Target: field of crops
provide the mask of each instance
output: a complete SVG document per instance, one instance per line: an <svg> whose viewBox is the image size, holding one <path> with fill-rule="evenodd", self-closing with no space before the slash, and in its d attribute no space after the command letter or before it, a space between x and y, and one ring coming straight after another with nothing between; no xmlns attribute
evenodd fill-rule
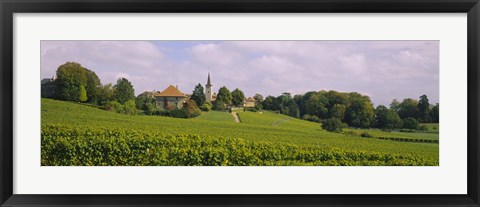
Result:
<svg viewBox="0 0 480 207"><path fill-rule="evenodd" d="M322 130L318 123L309 122L269 112L260 113L250 112L238 112L242 123L236 123L232 121L212 120L199 118L189 119L181 119L153 116L131 116L109 112L78 104L46 99L42 99L42 165L105 165L109 166L120 165L136 166L189 165L231 165L238 166L251 165L255 166L314 165L380 165L384 166L397 165L438 165L438 143L413 143L365 138L343 134L333 133ZM220 116L231 115L226 113L215 115Z"/></svg>
<svg viewBox="0 0 480 207"><path fill-rule="evenodd" d="M234 122L234 119L232 115L228 113L224 112L214 111L211 111L207 112L202 112L202 114L200 116L196 117L196 119L212 121L219 121Z"/></svg>

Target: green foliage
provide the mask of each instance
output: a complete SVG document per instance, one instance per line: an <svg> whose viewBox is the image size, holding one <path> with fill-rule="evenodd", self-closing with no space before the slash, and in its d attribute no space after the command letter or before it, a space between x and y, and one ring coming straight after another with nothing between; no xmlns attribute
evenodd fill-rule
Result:
<svg viewBox="0 0 480 207"><path fill-rule="evenodd" d="M354 165L358 166L373 165L387 166L392 165L429 165L438 166L438 144L413 143L389 141L376 139L354 139L349 135L319 130L318 124L270 112L255 113L251 112L238 112L243 123L233 123L230 113L216 112L231 118L225 121L214 121L197 118L191 119L179 119L157 116L131 116L100 110L94 107L73 103L46 99L42 99L42 150L41 159L42 165L118 165L138 165L145 166L168 165L252 165L256 166L279 165L291 166L310 165ZM374 137L403 137L413 139L429 137L438 140L438 134L430 133L416 133L386 132L378 130L368 130Z"/></svg>
<svg viewBox="0 0 480 207"><path fill-rule="evenodd" d="M329 118L331 119L324 120L322 123L322 128L328 131L333 132L342 132L342 129L348 126L339 119L337 118Z"/></svg>
<svg viewBox="0 0 480 207"><path fill-rule="evenodd" d="M205 103L205 99L206 100L203 86L199 83L198 83L195 87L193 92L190 98L190 99L195 101L197 105L197 106L201 106Z"/></svg>
<svg viewBox="0 0 480 207"><path fill-rule="evenodd" d="M419 123L415 118L409 117L404 119L403 120L403 128L408 129L414 130L418 128L419 124Z"/></svg>
<svg viewBox="0 0 480 207"><path fill-rule="evenodd" d="M225 108L225 103L221 101L220 101L217 99L214 103L212 109L215 110L219 111L223 111L227 108Z"/></svg>
<svg viewBox="0 0 480 207"><path fill-rule="evenodd" d="M125 113L125 109L124 106L116 101L110 101L108 102L107 102L105 106L104 105L105 110L114 112L119 113Z"/></svg>
<svg viewBox="0 0 480 207"><path fill-rule="evenodd" d="M135 100L133 99L131 99L126 102L125 102L124 106L125 114L130 115L137 115L138 113L138 109L136 107Z"/></svg>
<svg viewBox="0 0 480 207"><path fill-rule="evenodd" d="M88 98L87 95L87 91L86 91L84 86L82 84L79 89L79 101L82 102L86 102Z"/></svg>
<svg viewBox="0 0 480 207"><path fill-rule="evenodd" d="M320 123L321 121L317 116L313 116L308 114L305 114L302 118L302 119L307 120L312 122L316 122Z"/></svg>
<svg viewBox="0 0 480 207"><path fill-rule="evenodd" d="M342 120L343 120L345 116L346 106L347 105L341 104L334 104L332 108L330 109L329 113L329 117L332 118L336 118Z"/></svg>
<svg viewBox="0 0 480 207"><path fill-rule="evenodd" d="M369 134L371 133L366 132L362 132L360 136L362 137L369 138L373 138L373 135Z"/></svg>
<svg viewBox="0 0 480 207"><path fill-rule="evenodd" d="M402 121L398 114L393 109L389 109L383 105L379 105L376 109L376 127L380 128L381 129L398 129L402 128Z"/></svg>
<svg viewBox="0 0 480 207"><path fill-rule="evenodd" d="M233 105L238 107L243 106L245 98L243 91L239 90L241 89L235 88L237 89L233 90L231 94L232 94L232 103Z"/></svg>
<svg viewBox="0 0 480 207"><path fill-rule="evenodd" d="M125 78L120 78L119 80L118 78L116 85L113 86L113 96L115 100L122 104L123 104L129 100L133 99L135 98L134 94L134 90L133 86L130 81L129 81Z"/></svg>
<svg viewBox="0 0 480 207"><path fill-rule="evenodd" d="M220 88L216 98L216 102L222 103L227 105L231 105L232 103L232 95L228 89L224 86ZM222 108L224 107L223 105Z"/></svg>
<svg viewBox="0 0 480 207"><path fill-rule="evenodd" d="M422 95L421 97L420 95L420 101L419 99L417 107L418 109L418 121L422 123L430 122L431 121L430 112L430 106L428 98L426 95Z"/></svg>
<svg viewBox="0 0 480 207"><path fill-rule="evenodd" d="M362 151L356 151L334 148L327 150L317 146L313 146L286 144L278 144L266 142L257 142L241 139L231 139L194 135L164 135L160 133L132 130L72 127L60 125L42 125L41 154L41 166L48 166L268 166L309 165L323 166L342 165L438 165L438 162L417 158L411 155L387 154Z"/></svg>
<svg viewBox="0 0 480 207"><path fill-rule="evenodd" d="M417 106L418 105L418 101L410 98L406 98L399 104L398 109L398 113L401 118L404 119L409 117L417 119L416 118L418 117L419 113Z"/></svg>
<svg viewBox="0 0 480 207"><path fill-rule="evenodd" d="M434 123L439 123L439 105L438 103L434 106L433 106L430 112L431 121Z"/></svg>
<svg viewBox="0 0 480 207"><path fill-rule="evenodd" d="M350 97L350 105L346 111L345 120L348 125L355 127L366 128L370 127L374 121L375 111L372 102L368 96L362 96L361 94L353 92L355 93L349 93Z"/></svg>
<svg viewBox="0 0 480 207"><path fill-rule="evenodd" d="M58 94L60 99L70 101L79 101L80 95L80 87L87 85L86 68L82 67L79 63L72 62L68 62L58 67L56 74L57 75L58 89Z"/></svg>
<svg viewBox="0 0 480 207"><path fill-rule="evenodd" d="M183 109L175 109L171 110L168 110L168 111L167 115L174 118L189 118L189 114L188 116L187 110Z"/></svg>
<svg viewBox="0 0 480 207"><path fill-rule="evenodd" d="M95 100L96 104L102 106L113 100L113 91L112 84L105 84L107 85L100 86L97 91L97 96L96 94Z"/></svg>
<svg viewBox="0 0 480 207"><path fill-rule="evenodd" d="M194 119L200 120L213 121L230 122L234 122L233 116L229 113L216 111L211 111L207 112L202 112L200 116L199 116Z"/></svg>
<svg viewBox="0 0 480 207"><path fill-rule="evenodd" d="M205 112L211 111L212 107L212 104L208 102L204 103L204 104L200 106L200 109L203 111L207 111Z"/></svg>
<svg viewBox="0 0 480 207"><path fill-rule="evenodd" d="M187 118L191 118L199 116L201 113L201 111L196 104L197 103L193 100L188 100L185 104L183 110L185 110L187 115Z"/></svg>

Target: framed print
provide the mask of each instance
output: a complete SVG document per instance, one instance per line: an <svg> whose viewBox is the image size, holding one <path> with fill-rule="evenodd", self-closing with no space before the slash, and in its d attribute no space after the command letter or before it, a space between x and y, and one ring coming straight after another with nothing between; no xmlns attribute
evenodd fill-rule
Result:
<svg viewBox="0 0 480 207"><path fill-rule="evenodd" d="M311 206L422 205L479 206L478 61L479 6L477 0L455 1L322 1L295 2L291 1L179 1L104 1L72 2L40 1L1 1L1 61L2 66L1 99L1 206L8 206L118 206L122 205L181 206Z"/></svg>

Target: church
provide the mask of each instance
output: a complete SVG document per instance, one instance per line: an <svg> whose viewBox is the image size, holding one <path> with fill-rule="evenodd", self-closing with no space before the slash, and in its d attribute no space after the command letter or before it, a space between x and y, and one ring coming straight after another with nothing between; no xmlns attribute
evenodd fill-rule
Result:
<svg viewBox="0 0 480 207"><path fill-rule="evenodd" d="M191 94L185 94L178 89L178 85L176 86L171 85L167 87L167 88L160 92L159 91L147 92L140 94L140 96L145 95L154 98L156 102L156 106L160 109L164 110L181 109L186 101L190 98ZM207 83L205 86L205 98L206 102L213 103L216 99L216 93L212 92L212 86L210 78L210 74L208 74Z"/></svg>

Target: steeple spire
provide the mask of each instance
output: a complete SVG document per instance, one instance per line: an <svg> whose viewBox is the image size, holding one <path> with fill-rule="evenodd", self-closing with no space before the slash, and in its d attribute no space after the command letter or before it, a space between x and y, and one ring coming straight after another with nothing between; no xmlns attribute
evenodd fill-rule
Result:
<svg viewBox="0 0 480 207"><path fill-rule="evenodd" d="M206 86L212 86L210 79L210 75L208 72L208 78Z"/></svg>

